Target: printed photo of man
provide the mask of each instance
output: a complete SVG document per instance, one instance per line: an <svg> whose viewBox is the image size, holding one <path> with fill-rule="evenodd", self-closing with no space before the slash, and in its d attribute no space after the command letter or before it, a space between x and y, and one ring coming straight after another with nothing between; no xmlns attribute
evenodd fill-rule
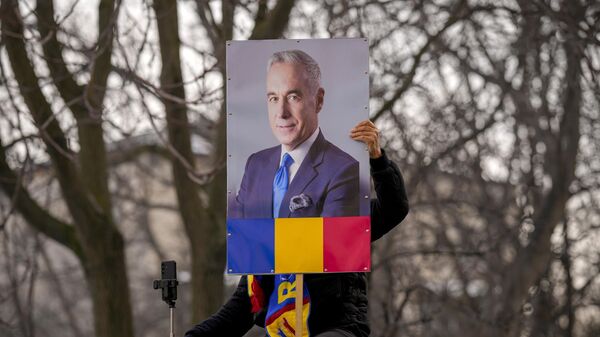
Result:
<svg viewBox="0 0 600 337"><path fill-rule="evenodd" d="M351 156L327 140L319 126L319 115L325 102L325 91L321 84L321 71L318 63L303 50L287 50L274 53L268 60L266 86L266 107L270 129L280 144L252 154L247 160L242 180L235 198L230 199L228 218L325 217L348 216L359 215L359 163Z"/></svg>

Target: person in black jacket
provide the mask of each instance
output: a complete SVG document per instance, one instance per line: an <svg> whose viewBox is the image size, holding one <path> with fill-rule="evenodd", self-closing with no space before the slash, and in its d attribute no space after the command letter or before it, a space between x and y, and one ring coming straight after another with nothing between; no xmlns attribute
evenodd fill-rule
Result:
<svg viewBox="0 0 600 337"><path fill-rule="evenodd" d="M305 274L305 282L311 297L310 312L308 319L308 328L311 337L368 337L370 332L367 314L368 303L367 294L367 281L365 273L339 273L335 274ZM403 179L399 169L386 155L379 145L379 131L373 123L367 120L360 123L351 130L350 137L355 140L364 142L368 147L370 157L371 173L374 183L377 198L371 200L371 242L379 239L402 221L408 213L409 207ZM254 324L264 327L267 307L257 313L252 313L252 306L248 292L248 277L243 275L234 293L218 312L185 333L185 337L197 337L224 336L228 337L243 336ZM262 289L268 296L273 290L273 277L263 277L261 284Z"/></svg>

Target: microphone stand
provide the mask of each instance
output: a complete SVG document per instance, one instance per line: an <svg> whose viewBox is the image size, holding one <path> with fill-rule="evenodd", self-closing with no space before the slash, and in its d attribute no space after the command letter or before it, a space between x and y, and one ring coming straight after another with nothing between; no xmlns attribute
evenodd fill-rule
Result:
<svg viewBox="0 0 600 337"><path fill-rule="evenodd" d="M168 304L170 312L170 337L174 337L174 314L175 302L177 298L177 287L178 283L176 275L176 265L175 261L163 261L161 264L161 280L153 280L153 289L162 289L162 300Z"/></svg>

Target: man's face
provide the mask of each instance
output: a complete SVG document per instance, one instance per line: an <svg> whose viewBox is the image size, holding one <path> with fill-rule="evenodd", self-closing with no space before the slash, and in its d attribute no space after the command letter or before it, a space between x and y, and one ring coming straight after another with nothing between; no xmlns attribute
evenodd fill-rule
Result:
<svg viewBox="0 0 600 337"><path fill-rule="evenodd" d="M288 150L292 150L308 138L318 127L318 114L323 103L324 91L321 87L312 91L302 65L287 63L275 63L270 68L267 74L267 93L269 121L273 134L282 145Z"/></svg>

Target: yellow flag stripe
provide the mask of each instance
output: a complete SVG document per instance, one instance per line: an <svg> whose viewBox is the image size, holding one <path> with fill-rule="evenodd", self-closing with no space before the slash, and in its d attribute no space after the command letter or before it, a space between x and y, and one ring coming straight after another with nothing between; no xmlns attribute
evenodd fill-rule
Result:
<svg viewBox="0 0 600 337"><path fill-rule="evenodd" d="M277 218L275 221L275 273L323 273L323 218Z"/></svg>

